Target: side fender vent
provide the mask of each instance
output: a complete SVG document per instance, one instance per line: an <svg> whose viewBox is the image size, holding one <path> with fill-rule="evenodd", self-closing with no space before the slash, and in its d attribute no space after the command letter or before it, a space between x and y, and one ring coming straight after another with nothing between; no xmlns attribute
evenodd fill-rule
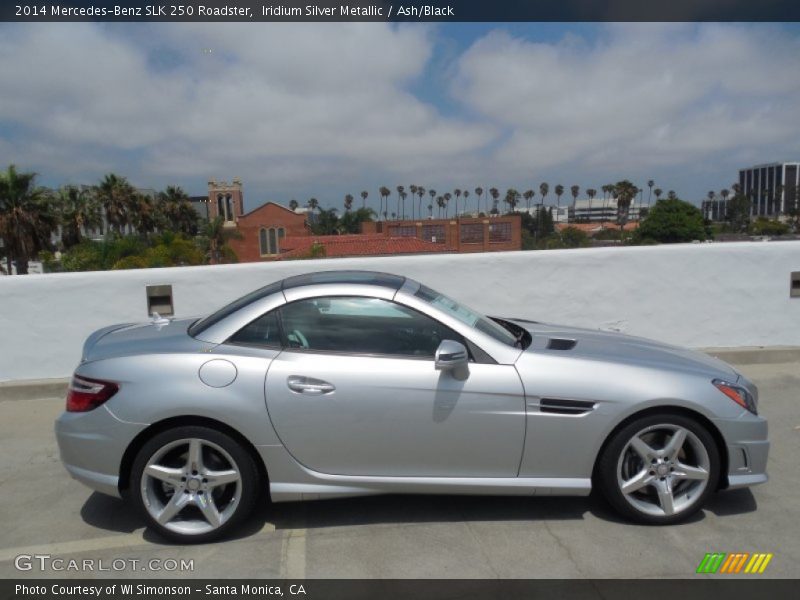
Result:
<svg viewBox="0 0 800 600"><path fill-rule="evenodd" d="M542 398L540 401L540 412L545 413L568 415L579 415L587 413L594 409L595 403L587 401Z"/></svg>
<svg viewBox="0 0 800 600"><path fill-rule="evenodd" d="M551 338L548 340L547 349L551 350L566 351L570 350L574 348L577 342L573 339L555 338Z"/></svg>

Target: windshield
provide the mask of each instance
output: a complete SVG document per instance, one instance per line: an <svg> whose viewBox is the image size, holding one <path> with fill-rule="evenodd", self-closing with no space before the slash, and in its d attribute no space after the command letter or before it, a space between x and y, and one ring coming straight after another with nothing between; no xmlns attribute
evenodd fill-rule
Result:
<svg viewBox="0 0 800 600"><path fill-rule="evenodd" d="M516 346L518 341L516 336L500 325L481 314L421 284L415 296L424 300L439 309L454 317L463 323L480 331L490 336L496 340L510 346Z"/></svg>

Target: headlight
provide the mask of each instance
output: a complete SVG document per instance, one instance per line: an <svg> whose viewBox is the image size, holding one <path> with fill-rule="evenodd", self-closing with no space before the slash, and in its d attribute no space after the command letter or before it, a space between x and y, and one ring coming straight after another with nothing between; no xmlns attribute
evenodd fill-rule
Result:
<svg viewBox="0 0 800 600"><path fill-rule="evenodd" d="M750 392L746 388L715 378L712 382L714 386L718 388L722 393L741 406L754 414L758 414L755 400Z"/></svg>

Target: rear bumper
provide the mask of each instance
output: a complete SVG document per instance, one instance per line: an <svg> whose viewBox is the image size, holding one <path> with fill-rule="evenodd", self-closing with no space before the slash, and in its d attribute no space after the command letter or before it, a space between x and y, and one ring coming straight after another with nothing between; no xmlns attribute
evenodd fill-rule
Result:
<svg viewBox="0 0 800 600"><path fill-rule="evenodd" d="M768 426L766 420L750 413L746 412L737 419L720 419L714 421L726 441L728 460L727 482L723 485L727 489L736 489L764 483L768 481L767 466L770 443L768 439Z"/></svg>
<svg viewBox="0 0 800 600"><path fill-rule="evenodd" d="M55 432L61 459L66 469L73 478L99 492L109 495L119 497L119 471L124 452L131 442L148 425L123 422L116 418L104 405L91 411L80 413L64 413L55 421Z"/></svg>

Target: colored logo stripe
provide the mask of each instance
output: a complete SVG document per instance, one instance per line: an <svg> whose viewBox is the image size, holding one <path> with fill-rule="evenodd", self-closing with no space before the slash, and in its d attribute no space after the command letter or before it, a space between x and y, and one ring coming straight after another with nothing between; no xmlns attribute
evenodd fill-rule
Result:
<svg viewBox="0 0 800 600"><path fill-rule="evenodd" d="M750 553L706 553L700 564L697 568L696 573L703 574L740 574L738 573L760 574L764 572L767 566L773 557L773 553L755 553L751 555Z"/></svg>
<svg viewBox="0 0 800 600"><path fill-rule="evenodd" d="M725 553L707 553L697 569L696 573L716 573L726 555Z"/></svg>

